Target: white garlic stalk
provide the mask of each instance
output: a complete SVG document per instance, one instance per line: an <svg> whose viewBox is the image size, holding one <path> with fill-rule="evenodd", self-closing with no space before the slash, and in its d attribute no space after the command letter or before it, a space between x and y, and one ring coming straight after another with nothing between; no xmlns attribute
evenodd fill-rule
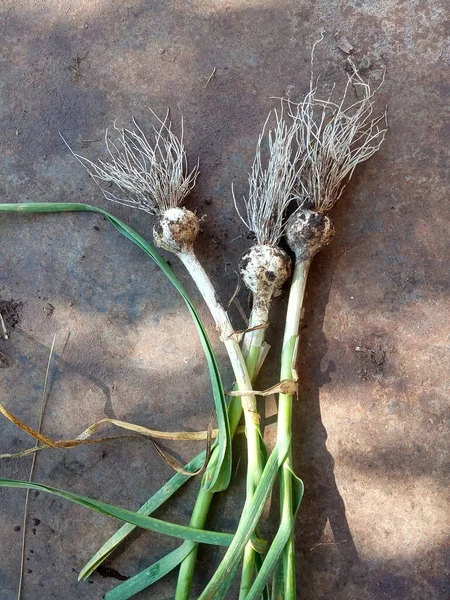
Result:
<svg viewBox="0 0 450 600"><path fill-rule="evenodd" d="M78 154L73 153L101 188L105 197L109 200L140 209L157 217L153 230L155 244L160 247L177 255L187 269L207 304L229 356L233 369L238 390L245 391L241 398L245 421L248 444L248 466L247 491L251 494L254 487L254 479L261 472L259 418L255 397L252 392L252 382L239 343L240 339L234 330L226 312L220 303L214 287L195 254L194 243L199 231L199 220L196 214L179 205L194 186L198 171L198 165L187 175L187 163L183 140L176 137L167 116L163 121L159 120L159 128L154 128L154 140L152 144L134 121L135 130L113 128L119 136L114 142L106 132L106 143L109 159L100 161L96 164ZM211 493L201 490L196 505L196 513L191 520L190 526L204 527L201 522L208 512ZM116 191L105 188L105 184L114 184Z"/></svg>

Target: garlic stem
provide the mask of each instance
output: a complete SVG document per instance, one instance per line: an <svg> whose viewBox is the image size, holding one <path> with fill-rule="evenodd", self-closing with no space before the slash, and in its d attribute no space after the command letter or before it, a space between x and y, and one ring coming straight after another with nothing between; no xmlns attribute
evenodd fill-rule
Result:
<svg viewBox="0 0 450 600"><path fill-rule="evenodd" d="M283 553L283 583L284 587L283 600L295 600L296 596L295 585L295 560L293 540L294 521L295 517L293 503L291 438L293 395L289 394L280 394L278 408L277 447L289 442L289 450L279 469L280 479L281 513L280 525L278 530L255 580L245 600L258 600L268 580ZM296 261L289 296L282 352L280 379L293 379L293 369L295 365L298 335L306 283L311 259L304 259L299 257Z"/></svg>
<svg viewBox="0 0 450 600"><path fill-rule="evenodd" d="M175 594L175 600L189 600L191 587L195 566L198 549L198 545L196 545L181 563L178 578L177 586ZM209 490L205 490L201 487L192 513L189 526L199 529L204 528L210 505L215 493ZM242 405L239 397L232 396L228 409L231 435L233 436L242 414ZM246 363L249 375L252 381L256 378L259 367L263 359L258 353L252 352L246 358ZM211 459L214 460L214 449ZM250 333L244 335L245 339ZM261 351L265 354L265 348Z"/></svg>
<svg viewBox="0 0 450 600"><path fill-rule="evenodd" d="M293 278L290 290L283 344L280 379L293 378L293 369L295 365L300 323L306 284L311 259L296 259ZM283 551L284 585L284 600L295 600L296 596L295 583L295 559L293 539L293 532L292 475L293 471L292 458L292 447L291 447L280 469L281 524L291 522L292 528L290 540ZM293 396L280 394L278 409L278 432L277 437L291 437Z"/></svg>
<svg viewBox="0 0 450 600"><path fill-rule="evenodd" d="M252 348L258 348L258 350L262 349L266 344L265 341L266 327L259 327L262 325L268 324L269 310L270 307L260 310L254 307L251 312L248 327L248 329L253 331L247 331L243 339L242 346L242 353L246 358L249 354ZM258 329L251 329L258 327Z"/></svg>
<svg viewBox="0 0 450 600"><path fill-rule="evenodd" d="M251 389L252 385L248 373L244 358L240 349L237 337L226 312L218 300L215 290L209 278L198 259L193 251L187 252L188 251L177 254L190 274L209 309L218 329L220 337L226 348L230 358L239 389ZM243 396L247 410L252 412L256 412L256 401L255 396Z"/></svg>
<svg viewBox="0 0 450 600"><path fill-rule="evenodd" d="M273 298L279 291L291 273L291 261L288 255L277 246L269 244L256 244L243 254L240 260L240 274L247 288L253 292L253 305L248 329L264 326L268 324L270 308ZM255 566L255 551L250 543L245 547L241 580L239 600L245 600L254 580ZM246 358L251 358L255 355L260 356L264 350L265 327L250 331L244 340L243 351Z"/></svg>
<svg viewBox="0 0 450 600"><path fill-rule="evenodd" d="M178 252L178 256L190 274L205 301L214 319L222 341L227 351L233 369L237 387L241 390L252 390L252 384L238 340L226 312L218 300L213 285L195 254L193 250ZM241 397L244 414L248 444L248 462L247 495L252 496L255 485L253 481L257 481L262 470L259 448L260 438L259 417L255 395L247 395Z"/></svg>

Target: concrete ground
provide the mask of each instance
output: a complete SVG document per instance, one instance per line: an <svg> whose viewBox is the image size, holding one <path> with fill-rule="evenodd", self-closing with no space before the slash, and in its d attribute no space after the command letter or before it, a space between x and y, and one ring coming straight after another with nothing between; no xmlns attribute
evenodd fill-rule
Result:
<svg viewBox="0 0 450 600"><path fill-rule="evenodd" d="M299 98L308 90L310 48L323 28L328 32L315 57L324 83L344 82L345 55L335 47L334 32L342 32L354 46L363 74L378 82L384 68L387 80L379 95L380 107L388 103L390 131L381 152L359 170L332 215L337 231L335 241L315 259L308 286L299 365L301 391L295 412L295 463L307 489L297 523L298 595L304 600L444 600L450 598L449 439L450 324L448 205L446 188L448 161L448 17L443 0L312 1L276 0L107 1L3 0L0 17L0 190L2 202L49 201L82 201L106 207L105 201L60 140L59 130L75 149L93 158L101 152L105 126L129 124L132 114L145 126L150 106L160 114L170 105L174 122L184 115L187 147L192 161L200 157L201 175L187 206L207 215L197 248L224 301L233 293L237 260L249 243L232 205L230 187L233 182L238 197L244 194L257 136L275 95ZM57 336L43 431L56 439L74 436L93 421L109 416L167 430L205 428L213 411L204 357L183 303L153 264L98 215L1 216L0 304L11 338L0 341L2 386L0 401L28 424L37 427L45 372L53 334ZM43 494L30 494L22 600L100 598L121 579L139 572L177 543L147 532L132 537L88 583L77 584L77 571L118 525L112 520ZM135 509L172 474L147 442L124 440L95 447L41 452L37 458L34 479ZM0 598L6 600L17 598L25 492L1 489ZM241 461L232 490L216 502L209 526L234 530L245 463ZM273 361L261 377L261 387L277 381L277 353L285 302L278 300L272 319ZM198 484L193 481L160 515L186 524ZM17 451L32 445L32 440L3 419L0 452ZM152 218L117 205L107 207L150 239ZM217 552L202 550L192 597L197 597L216 564ZM29 458L1 461L1 476L28 478ZM227 387L233 379L210 319L193 291L218 353ZM172 599L175 580L173 573L139 598ZM171 446L181 460L194 455L200 447L189 443ZM193 289L180 265L171 259L182 280ZM276 498L270 512L272 527L276 520ZM243 327L237 312L232 315L237 328Z"/></svg>

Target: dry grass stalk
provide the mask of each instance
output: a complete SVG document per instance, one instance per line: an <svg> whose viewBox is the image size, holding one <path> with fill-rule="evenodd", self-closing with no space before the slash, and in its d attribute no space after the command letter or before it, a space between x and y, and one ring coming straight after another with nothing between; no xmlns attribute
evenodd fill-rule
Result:
<svg viewBox="0 0 450 600"><path fill-rule="evenodd" d="M40 448L39 443L39 435L40 437L43 424L45 410L48 399L48 387L49 377L56 338L56 334L54 334L50 350L49 358L47 364L43 386L41 406L37 434L35 437L38 441L35 447L36 452ZM17 600L21 599L24 575L25 554L28 510L30 493L30 489L27 489L24 509L22 529L22 538L19 579L17 595ZM36 453L34 453L32 459L28 480L30 482L32 481L37 457Z"/></svg>
<svg viewBox="0 0 450 600"><path fill-rule="evenodd" d="M0 404L0 413L25 432L42 444L16 453L0 454L0 458L21 458L33 454L33 461L38 451L50 448L75 448L81 445L89 445L127 438L138 438L142 435L151 438L171 440L206 440L206 456L203 466L195 472L186 471L181 465L165 452L152 440L154 448L167 463L175 470L186 475L195 476L204 472L210 458L212 438L217 437L218 431L209 427L207 431L189 432L168 432L156 430L152 430L142 426L115 419L105 418L91 425L74 439L70 439L54 441L41 433L25 424ZM120 428L135 432L141 435L117 436L95 439L90 439L102 424L112 424Z"/></svg>

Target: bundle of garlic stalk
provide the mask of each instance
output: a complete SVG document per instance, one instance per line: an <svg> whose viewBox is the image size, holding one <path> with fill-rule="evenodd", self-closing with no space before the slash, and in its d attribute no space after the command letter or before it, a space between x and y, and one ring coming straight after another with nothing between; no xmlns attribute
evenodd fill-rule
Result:
<svg viewBox="0 0 450 600"><path fill-rule="evenodd" d="M212 284L194 252L194 243L199 231L199 221L196 215L180 205L195 183L198 172L198 166L187 175L187 164L183 141L176 137L167 118L159 122L159 128L154 128L155 142L151 143L134 121L135 130L115 128L117 140L113 140L107 131L105 136L108 160L100 160L97 164L78 154L73 153L100 187L107 200L138 208L158 217L153 229L155 245L177 255L187 269L204 299L215 321L220 337L226 348L233 368L239 397L232 398L228 409L231 434L237 428L243 409L248 443L247 495L250 499L263 468L260 446L262 442L256 400L252 390L252 379L261 362L260 352L263 348L263 339L258 336L259 344L258 352L247 352L247 365L239 344L240 337L234 331L226 312L220 303ZM231 464L219 482L204 482L190 523L190 527L203 527L214 492L225 488L228 484ZM187 558L184 567L186 573L181 579L177 597L183 597L189 590L196 553L195 547ZM265 293L268 300L289 276L289 260L282 277L278 277L269 283L272 290L266 289ZM103 184L114 184L121 194L113 192ZM214 465L217 458L217 447L212 455L210 463Z"/></svg>
<svg viewBox="0 0 450 600"><path fill-rule="evenodd" d="M277 245L283 233L285 212L290 199L298 174L296 167L300 157L300 151L295 145L297 127L294 123L289 127L283 115L274 111L275 127L266 131L272 112L268 116L257 143L256 154L249 180L249 192L246 201L246 215L240 218L254 235L256 242L240 259L240 274L245 284L252 294L253 301L248 330L244 337L242 348L251 378L256 377L261 363L266 354L265 332L269 322L269 313L273 298L280 293L281 288L291 274L291 258ZM188 600L195 563L196 549L184 560L181 566L175 600ZM245 598L253 582L255 567L255 550L252 544L248 542L244 553L240 593L240 598ZM200 490L190 525L194 527L204 527L207 510L204 500L205 492ZM261 467L258 471L251 471L252 481L247 480L247 502L251 500L262 473ZM267 137L268 163L264 165L261 146ZM255 451L261 453L258 447Z"/></svg>
<svg viewBox="0 0 450 600"><path fill-rule="evenodd" d="M304 100L296 105L286 100L297 129L297 141L300 152L295 197L299 207L288 220L286 227L286 239L295 256L295 264L289 297L281 360L281 380L296 380L295 368L299 327L308 271L313 257L330 242L334 234L333 224L325 214L340 197L346 183L352 175L357 165L371 157L381 147L387 129L379 126L385 118L385 113L373 118L374 94L369 84L363 81L353 63L349 61L351 71L341 100L338 104L331 99L317 99L312 67L310 90ZM274 456L280 467L281 516L279 527L254 582L245 598L249 600L259 599L274 571L279 571L273 581L272 598L296 599L294 531L296 513L302 496L303 486L293 473L291 446L291 430L293 394L279 394L277 441L260 481L270 483ZM257 510L256 506L249 506L242 516L233 540L221 564L201 596L200 600L223 597L230 584L227 574L234 568L236 557L248 541L249 524L255 522L248 515ZM361 94L355 102L348 101L349 88Z"/></svg>
<svg viewBox="0 0 450 600"><path fill-rule="evenodd" d="M310 91L302 102L292 108L291 116L298 125L298 144L302 151L297 185L299 209L289 218L286 229L286 239L295 256L295 264L289 299L282 353L281 377L287 376L296 354L290 350L297 339L306 281L312 258L331 241L335 231L332 222L324 213L330 209L341 196L346 184L351 177L357 165L367 160L378 151L384 139L387 128L379 125L386 122L385 112L373 118L374 96L379 86L374 91L360 76L353 62L349 61L350 73L340 101L336 103L330 98L324 100L316 97L317 84L314 80L312 63L311 72ZM283 523L292 522L292 490L293 474L292 457L289 452L281 468L281 523L279 531L272 545L274 555L278 554L277 537L281 540ZM296 599L295 578L295 554L293 528L288 542L283 548L284 590L282 597L286 600ZM278 436L284 435L291 429L292 397L280 396L279 401ZM257 598L262 584L256 583L248 598ZM349 101L349 90L355 91L358 100ZM269 553L265 559L270 562Z"/></svg>
<svg viewBox="0 0 450 600"><path fill-rule="evenodd" d="M242 351L230 322L193 250L193 244L199 230L197 216L179 205L195 183L198 167L186 175L186 158L183 143L174 136L166 118L155 131L155 144L151 144L136 124L136 130L117 129L118 141L113 143L106 133L109 160L95 164L79 155L75 155L101 187L106 199L139 208L157 216L153 237L157 245L176 254L186 266L202 294L214 318L222 340L227 348L242 398L248 442L247 496L236 533L224 558L200 598L204 600L225 597L241 560L244 556L240 598L259 598L275 569L284 576L274 578L273 597L293 600L296 596L293 534L295 518L303 490L302 483L293 474L291 447L292 406L296 381L295 366L300 318L309 266L314 255L333 239L333 224L324 213L336 202L358 163L365 161L380 148L386 130L378 127L384 115L372 119L374 94L350 62L352 71L340 103L317 98L312 74L310 90L303 102L296 104L286 100L292 124L288 126L283 116L276 115L276 126L269 134L269 159L266 167L262 168L261 147L264 131L258 141L257 152L250 177L244 224L255 233L256 243L241 259L240 270L244 281L253 294L254 302L248 331L245 336ZM260 453L261 436L255 398L251 385L265 354L264 337L271 300L290 273L290 260L277 245L283 232L295 256L295 267L290 291L282 353L280 381L288 384L279 396L277 442L264 467ZM255 531L278 472L280 477L281 505L280 527L254 579L255 558L253 549L249 542ZM213 494L220 486L203 485L190 522L191 527L203 528ZM197 549L192 545L181 568L176 595L177 600L188 599ZM230 429L233 434L241 415L241 401L235 394L229 404ZM362 90L362 97L349 105L347 98L349 89ZM286 208L291 201L298 201L298 208L285 224ZM102 187L104 183L114 183L120 191L119 196Z"/></svg>

